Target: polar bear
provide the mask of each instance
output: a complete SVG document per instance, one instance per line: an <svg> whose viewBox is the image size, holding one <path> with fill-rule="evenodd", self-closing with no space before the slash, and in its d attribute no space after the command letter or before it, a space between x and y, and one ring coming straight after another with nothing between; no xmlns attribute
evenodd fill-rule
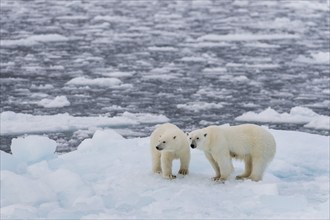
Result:
<svg viewBox="0 0 330 220"><path fill-rule="evenodd" d="M265 129L260 126L252 124L243 124L236 126L210 126L205 128L192 131L188 136L190 141L191 147L203 150L206 156L216 173L216 176L212 179L224 181L227 180L233 170L232 158L243 160L245 164L245 172L242 174L236 177L236 179L242 179L247 178L256 181L262 180L262 177L267 165L274 157L276 150L276 145L274 137Z"/></svg>
<svg viewBox="0 0 330 220"><path fill-rule="evenodd" d="M162 173L163 177L167 179L173 179L177 177L172 174L172 161L175 159L180 159L180 169L178 173L184 175L188 174L188 171L190 159L190 151L189 142L186 134L180 129L177 126L170 123L164 123L166 124L159 125L152 133L150 137L150 143L152 158L152 171L155 173Z"/></svg>

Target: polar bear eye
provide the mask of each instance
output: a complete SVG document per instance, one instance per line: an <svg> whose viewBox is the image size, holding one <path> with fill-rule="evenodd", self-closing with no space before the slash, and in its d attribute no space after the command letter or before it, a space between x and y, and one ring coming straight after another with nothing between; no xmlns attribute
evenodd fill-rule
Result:
<svg viewBox="0 0 330 220"><path fill-rule="evenodd" d="M164 145L166 142L167 141L163 141Z"/></svg>
<svg viewBox="0 0 330 220"><path fill-rule="evenodd" d="M195 139L199 140L199 137L198 137Z"/></svg>
<svg viewBox="0 0 330 220"><path fill-rule="evenodd" d="M190 137L189 139L191 140L193 138Z"/></svg>

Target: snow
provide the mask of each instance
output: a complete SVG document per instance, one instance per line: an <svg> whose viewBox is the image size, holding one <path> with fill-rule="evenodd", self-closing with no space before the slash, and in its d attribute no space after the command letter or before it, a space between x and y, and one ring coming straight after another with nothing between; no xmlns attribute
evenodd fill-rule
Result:
<svg viewBox="0 0 330 220"><path fill-rule="evenodd" d="M173 219L177 218L190 219L329 219L329 137L292 131L269 130L274 136L277 143L277 154L266 171L263 182L235 181L234 176L243 171L243 163L234 161L235 172L225 184L217 183L212 181L213 170L202 152L197 150L191 150L190 174L186 176L178 175L176 180L165 180L160 175L151 173L151 160L148 137L144 138L125 139L113 130L97 130L92 138L84 140L75 151L60 155L53 155L54 141L47 138L33 135L14 139L11 147L13 151L12 155L1 151L1 219L43 218L54 219L120 219L125 218L150 219ZM174 161L173 172L178 173L179 161Z"/></svg>
<svg viewBox="0 0 330 220"><path fill-rule="evenodd" d="M4 112L0 113L1 125L0 130L2 135L31 133L42 132L68 131L72 131L94 127L124 127L130 125L154 123L160 123L169 121L169 119L162 115L155 115L148 113L136 113L125 112L119 116L111 117L104 116L92 117L94 116L86 117L77 117L70 115L67 113L51 115L34 115L21 113L17 113L9 111Z"/></svg>
<svg viewBox="0 0 330 220"><path fill-rule="evenodd" d="M42 106L46 108L59 108L67 106L70 106L70 102L68 100L66 96L57 96L53 99L46 99L48 98L43 99L37 103L37 105Z"/></svg>
<svg viewBox="0 0 330 220"><path fill-rule="evenodd" d="M320 115L316 113L312 110L306 107L297 106L292 108L289 113L279 113L270 107L263 111L259 113L251 112L247 112L242 115L235 118L235 120L239 121L252 122L264 122L281 123L285 123L304 124L305 127L323 130L330 130L330 117L328 116Z"/></svg>

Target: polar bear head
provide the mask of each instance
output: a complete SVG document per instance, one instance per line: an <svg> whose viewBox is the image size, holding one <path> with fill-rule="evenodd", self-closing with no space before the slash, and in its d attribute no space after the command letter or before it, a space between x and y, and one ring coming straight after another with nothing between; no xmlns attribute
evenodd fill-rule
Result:
<svg viewBox="0 0 330 220"><path fill-rule="evenodd" d="M205 129L201 129L195 130L193 131L188 134L188 140L189 138L191 148L196 148L202 150L207 146L208 142L208 133L206 129L204 128Z"/></svg>
<svg viewBox="0 0 330 220"><path fill-rule="evenodd" d="M158 142L156 148L156 149L160 151L164 150L169 151L174 151L178 150L178 146L180 146L180 141L178 137L178 134L174 132L167 132L159 137Z"/></svg>

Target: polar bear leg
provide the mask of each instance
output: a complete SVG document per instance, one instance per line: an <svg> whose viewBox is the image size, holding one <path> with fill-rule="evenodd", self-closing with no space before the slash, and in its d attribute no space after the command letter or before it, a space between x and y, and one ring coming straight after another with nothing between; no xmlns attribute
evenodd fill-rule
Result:
<svg viewBox="0 0 330 220"><path fill-rule="evenodd" d="M174 157L173 153L169 152L162 152L161 157L161 166L163 174L163 177L167 179L173 179L177 177L174 175L172 175L172 162L174 158Z"/></svg>
<svg viewBox="0 0 330 220"><path fill-rule="evenodd" d="M223 181L227 180L230 175L231 174L233 170L233 166L229 152L227 154L223 152L218 156L216 157L216 161L219 165L221 171L221 175L220 180Z"/></svg>
<svg viewBox="0 0 330 220"><path fill-rule="evenodd" d="M220 179L221 174L220 172L220 168L218 164L214 159L211 154L205 151L206 152L204 152L207 159L208 159L216 174L214 178L213 176L213 180L215 180L215 181Z"/></svg>
<svg viewBox="0 0 330 220"><path fill-rule="evenodd" d="M153 173L161 173L161 156L160 152L153 152L152 157L152 169Z"/></svg>
<svg viewBox="0 0 330 220"><path fill-rule="evenodd" d="M252 161L251 156L245 156L244 160L245 166L245 170L243 174L236 176L236 179L242 179L247 178L251 175L252 169Z"/></svg>
<svg viewBox="0 0 330 220"><path fill-rule="evenodd" d="M190 153L188 150L188 152L184 154L184 155L180 157L180 169L178 173L183 175L187 175L189 171L188 171L190 159Z"/></svg>
<svg viewBox="0 0 330 220"><path fill-rule="evenodd" d="M267 161L265 159L261 158L252 158L252 170L251 174L248 178L254 181L259 181L261 180L265 169L267 165Z"/></svg>

